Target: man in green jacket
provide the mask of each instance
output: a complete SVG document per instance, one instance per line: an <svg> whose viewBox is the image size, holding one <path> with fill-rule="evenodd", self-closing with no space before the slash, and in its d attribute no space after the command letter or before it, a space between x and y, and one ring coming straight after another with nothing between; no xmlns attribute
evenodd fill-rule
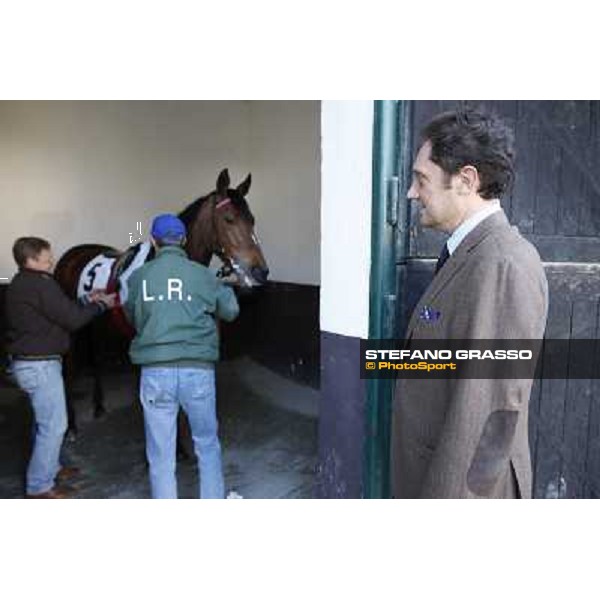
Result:
<svg viewBox="0 0 600 600"><path fill-rule="evenodd" d="M174 215L164 214L154 218L150 238L157 251L157 256L134 273L129 281L129 293L124 309L137 332L130 348L131 362L142 366L140 393L144 414L147 456L153 498L177 498L176 463L176 446L177 416L180 405L187 414L198 461L201 498L224 498L224 485L217 419L214 366L218 358L218 342L217 317L231 322L239 314L239 307L233 290L221 283L207 267L189 260L183 248L186 232L183 222Z"/></svg>

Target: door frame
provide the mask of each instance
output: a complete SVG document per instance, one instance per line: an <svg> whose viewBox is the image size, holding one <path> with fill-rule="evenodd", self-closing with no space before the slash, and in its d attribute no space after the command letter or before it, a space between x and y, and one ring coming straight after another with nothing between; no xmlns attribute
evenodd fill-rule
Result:
<svg viewBox="0 0 600 600"><path fill-rule="evenodd" d="M409 234L408 221L409 217L408 204L405 199L409 184L412 161L412 123L413 101L387 101L375 101L374 112L372 173L373 177L371 237L371 258L369 316L369 339L392 339L398 336L398 317L402 309L400 300L404 295L399 287L399 271L407 257ZM387 498L391 497L390 472L391 414L395 380L389 379L368 379L366 383L366 397L363 494L365 498Z"/></svg>

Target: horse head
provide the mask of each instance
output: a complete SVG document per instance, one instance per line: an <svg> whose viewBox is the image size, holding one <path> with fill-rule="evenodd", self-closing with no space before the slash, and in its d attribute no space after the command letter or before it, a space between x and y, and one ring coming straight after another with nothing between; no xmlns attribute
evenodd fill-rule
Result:
<svg viewBox="0 0 600 600"><path fill-rule="evenodd" d="M219 273L223 275L236 274L240 287L251 288L263 285L267 280L269 270L261 249L259 240L254 230L255 219L251 212L246 199L251 183L251 174L235 188L230 188L229 170L225 169L218 176L215 191L191 204L179 215L187 229L186 251L191 259L206 265L210 263L211 258L214 254L224 263Z"/></svg>

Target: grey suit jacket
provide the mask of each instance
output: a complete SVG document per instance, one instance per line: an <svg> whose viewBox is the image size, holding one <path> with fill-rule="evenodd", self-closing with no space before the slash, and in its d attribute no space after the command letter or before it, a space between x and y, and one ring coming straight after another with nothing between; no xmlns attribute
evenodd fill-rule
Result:
<svg viewBox="0 0 600 600"><path fill-rule="evenodd" d="M506 498L531 496L531 463L528 439L528 407L532 379L397 379L393 406L392 445L392 485L394 498ZM502 211L488 217L468 234L432 281L414 310L407 331L407 339L541 339L545 330L548 302L547 280L537 251L508 222ZM438 311L440 316L436 321L420 320L419 315L426 305Z"/></svg>

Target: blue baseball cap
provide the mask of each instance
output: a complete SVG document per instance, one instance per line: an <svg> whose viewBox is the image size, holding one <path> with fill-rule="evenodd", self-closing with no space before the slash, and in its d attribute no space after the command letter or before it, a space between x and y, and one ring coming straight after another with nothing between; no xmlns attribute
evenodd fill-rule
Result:
<svg viewBox="0 0 600 600"><path fill-rule="evenodd" d="M151 233L152 237L157 240L163 242L178 243L186 236L186 229L184 223L176 216L172 214L162 214L155 217L152 224Z"/></svg>

